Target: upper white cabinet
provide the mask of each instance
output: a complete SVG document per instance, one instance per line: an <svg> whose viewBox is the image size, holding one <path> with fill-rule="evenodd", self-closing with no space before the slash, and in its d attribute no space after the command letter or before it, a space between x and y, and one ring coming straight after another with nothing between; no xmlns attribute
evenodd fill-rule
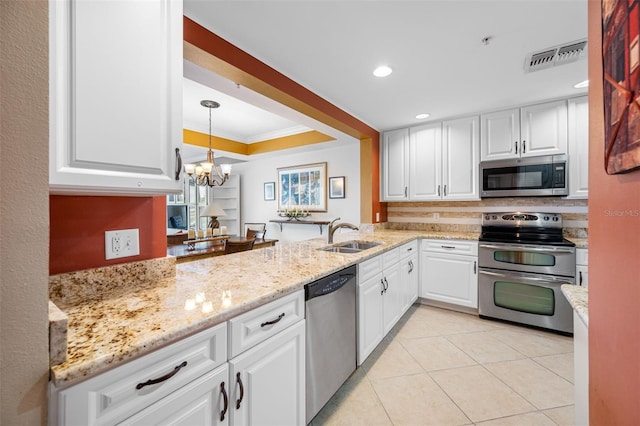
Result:
<svg viewBox="0 0 640 426"><path fill-rule="evenodd" d="M118 2L102 0L57 0L50 3L50 192L55 193L146 195L181 192L182 179L176 180L176 171L180 169L175 150L182 146L182 23L183 17L182 2L169 0Z"/></svg>
<svg viewBox="0 0 640 426"><path fill-rule="evenodd" d="M382 201L470 200L479 199L478 190L479 142L479 121L477 116L448 121L428 124L407 129L402 129L384 133L382 139Z"/></svg>
<svg viewBox="0 0 640 426"><path fill-rule="evenodd" d="M408 200L409 180L409 129L400 129L393 131L385 132L382 136L381 142L382 176L382 195L383 201L403 201Z"/></svg>
<svg viewBox="0 0 640 426"><path fill-rule="evenodd" d="M534 156L563 154L567 154L567 100L560 100L508 110L495 112L481 115L481 161Z"/></svg>
<svg viewBox="0 0 640 426"><path fill-rule="evenodd" d="M569 162L569 198L588 198L588 193L589 144L589 126L588 95L568 100L568 140Z"/></svg>
<svg viewBox="0 0 640 426"><path fill-rule="evenodd" d="M443 150L442 155L442 200L479 200L479 186L478 182L479 172L479 116L472 116L443 122L442 131Z"/></svg>

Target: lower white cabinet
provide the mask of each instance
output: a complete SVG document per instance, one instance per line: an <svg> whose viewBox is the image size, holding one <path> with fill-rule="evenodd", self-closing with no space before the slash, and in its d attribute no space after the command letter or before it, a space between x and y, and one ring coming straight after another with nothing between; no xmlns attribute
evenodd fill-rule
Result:
<svg viewBox="0 0 640 426"><path fill-rule="evenodd" d="M575 425L586 426L589 424L589 358L588 327L574 310L573 314L574 330L574 373Z"/></svg>
<svg viewBox="0 0 640 426"><path fill-rule="evenodd" d="M420 265L421 275L421 291L420 296L428 301L436 301L469 308L476 309L478 305L477 284L477 242L445 240L422 240Z"/></svg>
<svg viewBox="0 0 640 426"><path fill-rule="evenodd" d="M580 249L576 249L576 275L575 279L577 285L588 287L588 249L582 249L578 248Z"/></svg>
<svg viewBox="0 0 640 426"><path fill-rule="evenodd" d="M357 362L360 366L398 321L417 297L417 280L415 284L416 292L410 288L414 278L409 276L414 273L416 267L410 272L404 268L403 263L408 257L404 254L409 247L416 247L408 252L417 253L417 241L389 251L363 262L358 265L357 307L358 311ZM402 261L399 259L403 253ZM416 258L414 265L418 263Z"/></svg>
<svg viewBox="0 0 640 426"><path fill-rule="evenodd" d="M229 372L228 363L206 374L176 391L121 423L121 425L182 425L186 426L197 425L205 426L216 425L229 425L229 419L230 401L228 397L229 387Z"/></svg>
<svg viewBox="0 0 640 426"><path fill-rule="evenodd" d="M229 376L232 389L230 393L231 425L305 425L305 321L300 321L273 337L229 361Z"/></svg>
<svg viewBox="0 0 640 426"><path fill-rule="evenodd" d="M63 390L50 386L49 425L200 425L299 425L305 423L305 344L304 291L298 291L238 316L225 323L210 328Z"/></svg>
<svg viewBox="0 0 640 426"><path fill-rule="evenodd" d="M418 240L416 240L399 247L398 249L400 253L400 277L402 292L402 306L401 310L403 313L407 311L412 304L417 300L419 291L419 265Z"/></svg>

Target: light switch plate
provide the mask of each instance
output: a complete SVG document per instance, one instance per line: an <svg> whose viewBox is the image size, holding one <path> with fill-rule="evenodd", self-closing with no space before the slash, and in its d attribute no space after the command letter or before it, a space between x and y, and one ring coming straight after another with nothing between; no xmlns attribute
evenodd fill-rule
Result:
<svg viewBox="0 0 640 426"><path fill-rule="evenodd" d="M139 229L128 229L124 230L105 231L105 256L106 260L139 255L140 254L139 243Z"/></svg>

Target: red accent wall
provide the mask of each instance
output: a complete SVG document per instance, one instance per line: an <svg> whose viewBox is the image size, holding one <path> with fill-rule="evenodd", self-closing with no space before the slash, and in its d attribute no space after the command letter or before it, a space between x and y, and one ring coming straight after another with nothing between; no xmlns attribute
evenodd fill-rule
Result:
<svg viewBox="0 0 640 426"><path fill-rule="evenodd" d="M165 257L167 248L166 231L166 197L130 197L74 196L50 195L50 249L49 270L51 275L97 267L161 257ZM105 231L138 228L140 240L140 255L112 260L105 260Z"/></svg>
<svg viewBox="0 0 640 426"><path fill-rule="evenodd" d="M590 100L589 225L589 338L590 392L590 425L637 425L640 418L639 392L640 388L640 171L619 175L606 175L604 168L604 125L602 71L602 44L601 1L589 1L589 60Z"/></svg>

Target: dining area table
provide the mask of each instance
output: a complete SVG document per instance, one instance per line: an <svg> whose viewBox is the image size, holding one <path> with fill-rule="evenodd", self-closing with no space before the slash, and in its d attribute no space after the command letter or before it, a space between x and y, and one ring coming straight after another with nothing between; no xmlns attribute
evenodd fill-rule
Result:
<svg viewBox="0 0 640 426"><path fill-rule="evenodd" d="M209 237L189 240L185 238L181 240L177 239L168 240L167 249L167 255L176 257L176 262L181 263L210 257L225 255L225 241L240 244L245 243L249 243L251 239L243 236L233 235L220 235L222 236ZM252 249L274 246L279 241L276 239L255 238Z"/></svg>

